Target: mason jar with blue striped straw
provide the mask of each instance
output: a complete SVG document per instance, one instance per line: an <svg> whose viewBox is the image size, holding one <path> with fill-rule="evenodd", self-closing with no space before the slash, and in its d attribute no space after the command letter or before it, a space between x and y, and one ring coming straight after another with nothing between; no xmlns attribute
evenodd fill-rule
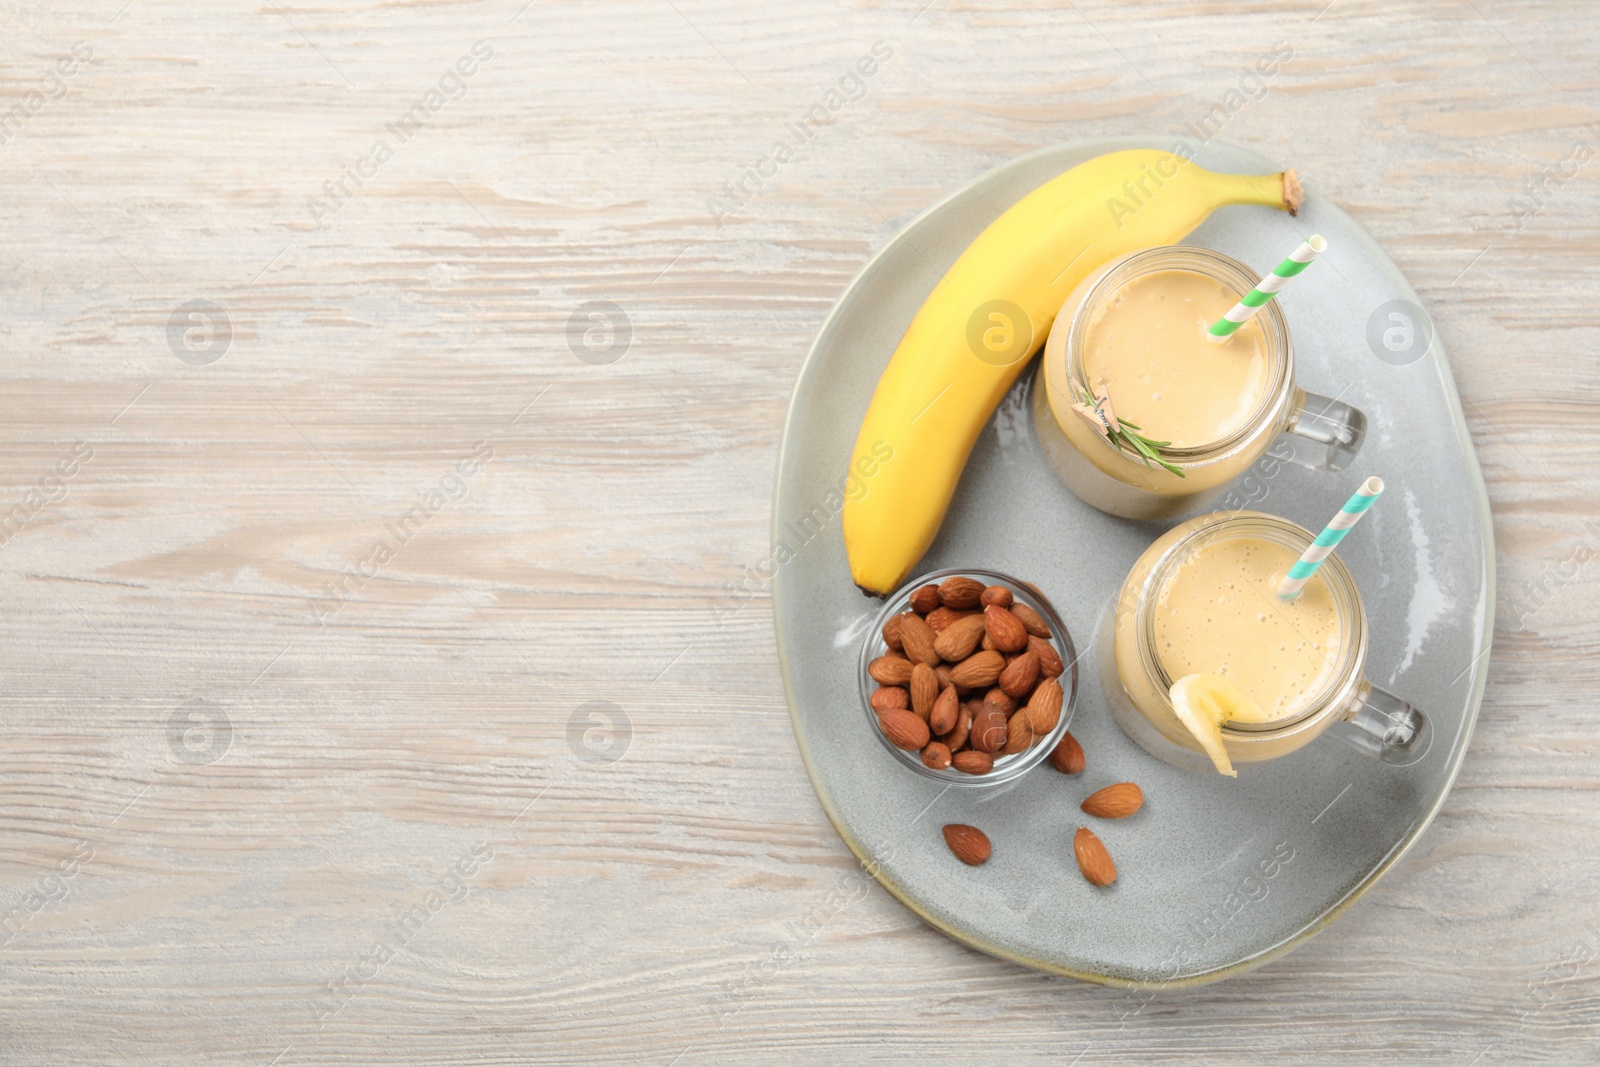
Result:
<svg viewBox="0 0 1600 1067"><path fill-rule="evenodd" d="M1298 597L1306 583L1345 536L1384 490L1384 484L1379 477L1369 477L1333 518L1289 571L1278 587L1277 596L1280 600L1291 601Z"/></svg>

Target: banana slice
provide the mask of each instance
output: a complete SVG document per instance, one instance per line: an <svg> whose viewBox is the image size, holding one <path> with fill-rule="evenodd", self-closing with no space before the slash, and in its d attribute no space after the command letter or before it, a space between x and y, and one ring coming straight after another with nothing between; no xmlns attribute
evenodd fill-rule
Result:
<svg viewBox="0 0 1600 1067"><path fill-rule="evenodd" d="M1237 777L1222 741L1221 730L1225 721L1262 722L1269 718L1265 711L1228 678L1214 674L1191 674L1177 680L1169 692L1176 716L1194 736L1220 773L1232 777Z"/></svg>

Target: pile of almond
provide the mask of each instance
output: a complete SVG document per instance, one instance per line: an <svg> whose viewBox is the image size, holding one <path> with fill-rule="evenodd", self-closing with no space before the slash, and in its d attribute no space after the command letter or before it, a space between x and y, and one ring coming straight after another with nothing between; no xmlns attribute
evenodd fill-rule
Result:
<svg viewBox="0 0 1600 1067"><path fill-rule="evenodd" d="M956 575L940 583L921 586L910 597L911 610L892 616L882 629L888 652L869 663L869 673L879 686L869 699L884 736L898 748L920 752L923 764L934 769L952 768L973 775L989 774L998 758L1023 752L1054 729L1061 717L1064 694L1058 679L1066 670L1047 624L1037 612L1015 599L1011 589Z"/></svg>

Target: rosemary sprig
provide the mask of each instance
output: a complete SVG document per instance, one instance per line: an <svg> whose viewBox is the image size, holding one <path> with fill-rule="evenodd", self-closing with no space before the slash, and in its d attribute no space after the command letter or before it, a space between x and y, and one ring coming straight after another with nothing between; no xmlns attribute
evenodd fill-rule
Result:
<svg viewBox="0 0 1600 1067"><path fill-rule="evenodd" d="M1185 472L1162 457L1158 449L1171 445L1171 441L1155 441L1139 432L1142 427L1118 416L1118 429L1106 427L1108 439L1124 451L1132 453L1142 460L1147 468L1151 468L1153 462L1181 478L1186 477ZM1073 382L1081 395L1083 404L1099 413L1099 403L1083 384Z"/></svg>

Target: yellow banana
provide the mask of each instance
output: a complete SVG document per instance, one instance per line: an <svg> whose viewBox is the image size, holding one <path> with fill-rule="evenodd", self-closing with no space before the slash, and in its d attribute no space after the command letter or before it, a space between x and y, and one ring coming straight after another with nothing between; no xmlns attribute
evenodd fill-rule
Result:
<svg viewBox="0 0 1600 1067"><path fill-rule="evenodd" d="M1256 177L1208 172L1182 155L1158 150L1127 150L1100 156L1067 171L1021 199L987 227L954 263L917 313L889 361L867 411L852 454L850 471L871 472L865 493L844 503L842 517L845 545L855 583L871 593L887 594L900 585L933 542L977 435L1046 337L1060 305L1083 278L1117 257L1147 247L1175 243L1201 223L1215 208L1230 204L1259 204L1294 212L1301 196L1292 171Z"/></svg>

